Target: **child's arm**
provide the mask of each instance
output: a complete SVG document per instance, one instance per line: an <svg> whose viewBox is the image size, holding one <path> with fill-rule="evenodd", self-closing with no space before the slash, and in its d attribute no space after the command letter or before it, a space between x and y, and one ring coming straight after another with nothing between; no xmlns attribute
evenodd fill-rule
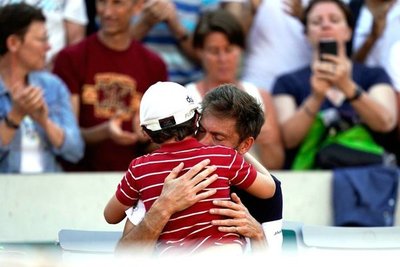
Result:
<svg viewBox="0 0 400 267"><path fill-rule="evenodd" d="M268 170L249 153L244 154L245 161L254 166L257 171L257 176L254 182L246 189L245 190L249 193L257 197L265 199L268 198L272 197L275 193L276 185L273 179Z"/></svg>
<svg viewBox="0 0 400 267"><path fill-rule="evenodd" d="M252 155L248 152L243 155L243 156L246 162L254 166L255 169L259 172L266 175L269 175L269 171Z"/></svg>
<svg viewBox="0 0 400 267"><path fill-rule="evenodd" d="M115 194L109 201L106 206L104 210L104 216L106 221L111 224L116 224L120 222L124 219L126 215L125 212L130 206L123 205L116 197Z"/></svg>

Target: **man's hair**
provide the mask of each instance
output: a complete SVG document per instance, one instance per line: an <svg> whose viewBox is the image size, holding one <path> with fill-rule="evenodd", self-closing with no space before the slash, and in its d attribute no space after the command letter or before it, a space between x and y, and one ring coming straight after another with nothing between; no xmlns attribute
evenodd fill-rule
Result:
<svg viewBox="0 0 400 267"><path fill-rule="evenodd" d="M196 112L192 119L189 120L183 123L156 131L152 131L148 129L144 126L142 126L143 130L147 133L154 143L161 144L168 140L174 138L175 141L180 141L184 139L185 137L189 136L193 136L196 131L197 128L196 123L197 125L198 116L197 112Z"/></svg>
<svg viewBox="0 0 400 267"><path fill-rule="evenodd" d="M219 118L231 118L236 120L236 124L235 126L241 142L250 136L256 139L260 132L265 120L263 110L255 98L244 91L239 89L234 84L223 84L207 93L203 99L202 104L202 114L211 114Z"/></svg>
<svg viewBox="0 0 400 267"><path fill-rule="evenodd" d="M207 11L201 16L197 25L194 32L193 39L193 46L196 48L203 48L206 37L211 33L215 32L219 32L225 34L230 43L238 46L244 49L245 47L245 37L244 32L242 26L234 16L229 12L222 9L218 9L213 11Z"/></svg>
<svg viewBox="0 0 400 267"><path fill-rule="evenodd" d="M354 28L354 24L355 24L353 16L350 9L349 8L342 0L311 0L308 5L305 9L303 15L302 21L305 27L305 31L307 32L308 17L311 10L316 4L323 3L332 3L337 5L344 15L345 18L348 26L352 31Z"/></svg>
<svg viewBox="0 0 400 267"><path fill-rule="evenodd" d="M9 4L4 6L0 8L0 55L2 56L8 52L7 43L7 38L14 34L19 36L23 39L31 23L36 21L45 22L45 17L41 10L41 9L35 7L24 3L20 3L16 4Z"/></svg>

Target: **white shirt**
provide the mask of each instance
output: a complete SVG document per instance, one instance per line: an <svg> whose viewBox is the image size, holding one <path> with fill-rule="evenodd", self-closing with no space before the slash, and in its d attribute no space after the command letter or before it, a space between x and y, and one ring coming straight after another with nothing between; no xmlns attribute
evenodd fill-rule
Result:
<svg viewBox="0 0 400 267"><path fill-rule="evenodd" d="M66 30L64 25L64 21L70 21L82 25L86 25L88 21L86 10L86 5L84 0L0 0L0 5L3 6L7 4L24 2L31 5L41 8L46 18L46 26L49 38L49 43L51 47L46 56L48 62L63 48L67 45Z"/></svg>
<svg viewBox="0 0 400 267"><path fill-rule="evenodd" d="M309 43L305 36L302 23L297 19L285 13L284 8L284 1L274 0L272 1L262 1L255 16L252 26L249 33L247 44L247 53L245 57L243 72L243 80L248 81L265 90L270 91L276 78L281 74L295 70L310 63L311 59L311 48ZM304 4L308 0L303 0Z"/></svg>
<svg viewBox="0 0 400 267"><path fill-rule="evenodd" d="M386 20L386 27L381 37L377 40L366 59L365 64L369 66L380 66L384 68L391 78L396 89L400 91L400 79L399 75L400 71L400 66L398 58L396 62L394 62L396 55L398 56L400 52L398 43L400 42L400 1L396 1L388 12ZM357 51L361 46L371 31L373 23L373 16L367 7L363 6L360 11L360 14L357 23L354 35L353 51Z"/></svg>
<svg viewBox="0 0 400 267"><path fill-rule="evenodd" d="M39 135L32 120L29 116L25 116L21 124L21 158L20 173L39 173L43 172L44 166L43 167L42 155L41 140Z"/></svg>

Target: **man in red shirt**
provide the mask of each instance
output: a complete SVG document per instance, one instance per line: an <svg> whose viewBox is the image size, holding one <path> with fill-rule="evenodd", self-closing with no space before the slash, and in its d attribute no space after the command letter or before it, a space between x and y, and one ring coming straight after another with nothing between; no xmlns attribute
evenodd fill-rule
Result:
<svg viewBox="0 0 400 267"><path fill-rule="evenodd" d="M160 57L146 48L140 43L131 39L130 26L131 17L140 10L140 0L108 1L96 1L97 12L101 25L99 31L75 45L66 48L60 52L54 63L54 73L63 79L71 91L73 108L79 120L82 135L86 143L85 156L77 170L86 171L124 171L132 158L142 155L147 152L148 143L142 136L138 122L138 109L141 96L149 86L158 81L167 81L167 73L166 66Z"/></svg>

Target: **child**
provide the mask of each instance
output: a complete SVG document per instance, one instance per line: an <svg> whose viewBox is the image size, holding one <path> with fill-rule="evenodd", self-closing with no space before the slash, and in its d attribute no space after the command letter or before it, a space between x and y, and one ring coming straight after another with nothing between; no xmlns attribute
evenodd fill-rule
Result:
<svg viewBox="0 0 400 267"><path fill-rule="evenodd" d="M199 118L198 107L194 102L187 89L179 84L171 82L158 82L150 87L145 93L140 103L140 123L146 133L152 141L160 145L159 149L150 154L134 159L131 163L127 172L119 185L115 195L105 209L106 221L116 223L123 219L119 211L112 210L116 204L111 202L118 201L120 206L126 209L137 204L139 198L144 204L147 211L160 194L163 186L164 179L179 163L183 162L185 167L184 171L189 169L197 163L205 159L210 159L212 165L216 166L217 181L211 184L208 189L215 189L216 193L212 197L199 202L188 208L174 214L161 233L157 247L161 253L175 251L175 248L183 248L197 252L202 251L212 246L226 246L239 248L244 246L244 240L239 234L225 233L218 231L218 227L211 225L211 220L222 219L219 215L210 215L209 210L214 207L211 200L218 199L228 200L230 195L230 185L237 186L260 198L269 198L274 194L275 184L271 176L259 173L250 165L234 149L221 146L205 146L198 142L193 136L197 128L197 122Z"/></svg>

